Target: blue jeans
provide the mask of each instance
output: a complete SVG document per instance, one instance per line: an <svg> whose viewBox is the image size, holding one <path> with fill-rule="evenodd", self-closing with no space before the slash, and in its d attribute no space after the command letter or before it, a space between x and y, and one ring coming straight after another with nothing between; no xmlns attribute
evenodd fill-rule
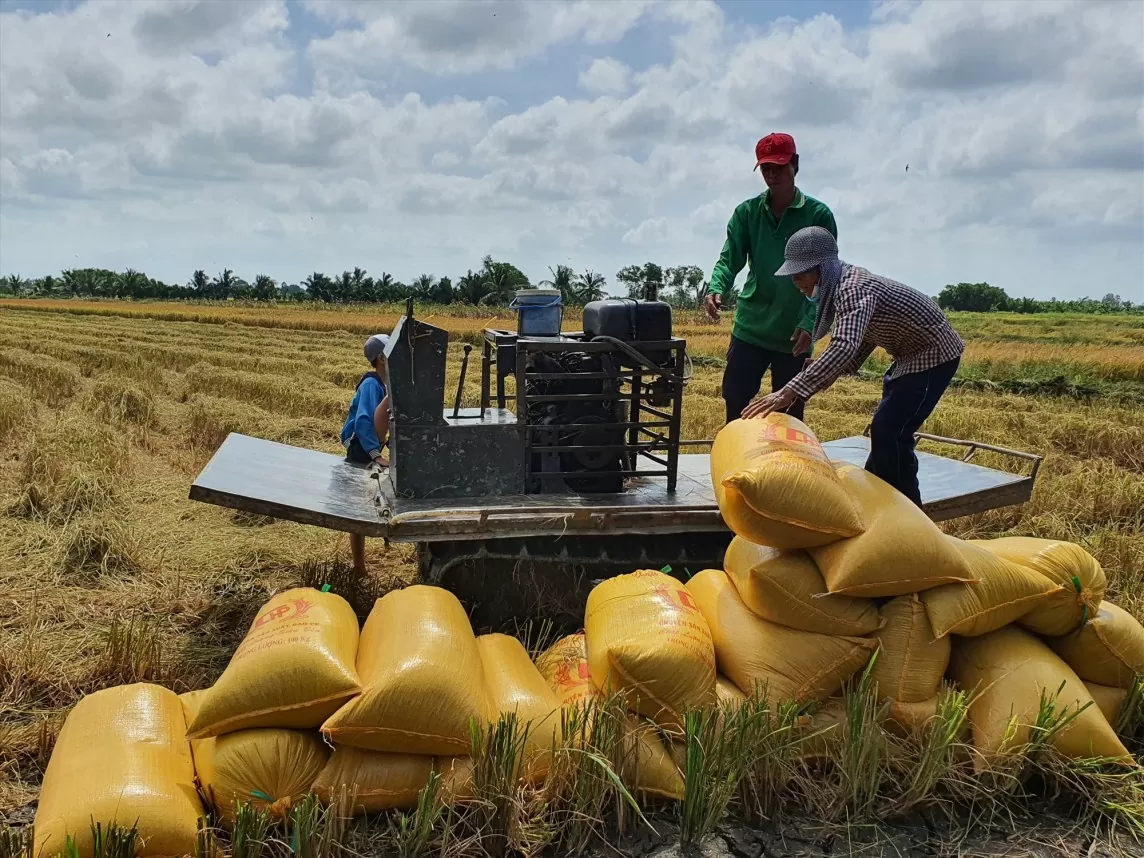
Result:
<svg viewBox="0 0 1144 858"><path fill-rule="evenodd" d="M896 488L920 507L922 503L918 480L918 463L915 451L915 434L932 412L952 380L960 362L959 357L926 371L884 380L883 397L874 415L870 430L871 450L865 469Z"/></svg>

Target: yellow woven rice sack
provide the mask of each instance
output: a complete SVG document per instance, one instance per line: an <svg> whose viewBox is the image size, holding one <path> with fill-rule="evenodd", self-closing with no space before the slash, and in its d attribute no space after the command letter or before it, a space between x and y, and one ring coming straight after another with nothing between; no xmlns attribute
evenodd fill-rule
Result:
<svg viewBox="0 0 1144 858"><path fill-rule="evenodd" d="M327 764L318 774L312 785L313 792L324 802L328 803L344 791L347 796L357 790L353 813L377 813L394 809L411 809L417 806L421 790L425 788L434 769L442 775L437 793L446 805L473 798L472 765L469 757L439 758L422 755L377 752L348 747L339 747L331 755Z"/></svg>
<svg viewBox="0 0 1144 858"><path fill-rule="evenodd" d="M254 727L316 728L360 689L354 665L359 637L358 621L351 607L342 597L310 588L295 588L276 595L260 609L247 634L219 679L203 698L197 714L188 727L188 736L196 740Z"/></svg>
<svg viewBox="0 0 1144 858"><path fill-rule="evenodd" d="M725 553L724 566L740 597L750 610L764 619L792 628L825 634L866 635L877 629L880 623L877 607L871 600L829 593L815 563L805 551L782 551L754 544L736 535Z"/></svg>
<svg viewBox="0 0 1144 858"><path fill-rule="evenodd" d="M99 690L81 699L69 714L58 737L42 783L34 825L34 854L55 855L64 851L68 834L74 837L79 856L95 853L90 823L136 825L140 839L137 857L193 855L198 821L204 811L194 785L194 770L182 703L173 691L151 684L141 683Z"/></svg>
<svg viewBox="0 0 1144 858"><path fill-rule="evenodd" d="M1129 689L1113 687L1086 682L1083 684L1092 696L1096 705L1108 721L1115 729L1119 721L1125 705L1128 699Z"/></svg>
<svg viewBox="0 0 1144 858"><path fill-rule="evenodd" d="M870 638L831 636L791 629L762 619L751 612L742 601L726 574L719 570L705 570L689 580L687 587L712 630L718 669L748 696L765 693L772 704L787 700L803 701L828 698L841 689L843 683L867 663L877 642Z"/></svg>
<svg viewBox="0 0 1144 858"><path fill-rule="evenodd" d="M1049 639L1050 646L1085 681L1122 688L1132 688L1134 675L1144 675L1144 627L1129 613L1111 602L1105 601L1100 604L1098 612L1081 629L1068 635Z"/></svg>
<svg viewBox="0 0 1144 858"><path fill-rule="evenodd" d="M711 454L711 470L716 499L723 519L733 532L755 543L782 549L795 549L822 545L863 532L863 519L842 487L820 442L806 425L789 415L773 413L762 419L737 419L724 426L715 437Z"/></svg>
<svg viewBox="0 0 1144 858"><path fill-rule="evenodd" d="M900 736L909 736L920 731L936 716L941 696L940 692L929 699L916 702L893 701L890 705L885 725L888 730Z"/></svg>
<svg viewBox="0 0 1144 858"><path fill-rule="evenodd" d="M935 634L940 637L950 634L973 636L989 633L1018 620L1046 600L1059 595L1061 587L1029 568L1012 563L978 546L953 537L947 537L968 563L975 581L967 584L950 584L924 591L920 597L926 608Z"/></svg>
<svg viewBox="0 0 1144 858"><path fill-rule="evenodd" d="M586 647L591 676L597 687L606 692L624 692L631 708L666 727L681 728L686 710L715 704L715 658L710 628L683 584L662 572L643 570L602 581L589 594L586 611Z"/></svg>
<svg viewBox="0 0 1144 858"><path fill-rule="evenodd" d="M682 777L657 731L651 723L634 715L629 715L624 756L625 765L623 775L630 786L642 795L681 800L683 792ZM562 709L581 705L601 699L601 694L592 681L587 659L585 635L581 633L568 636L559 640L537 658L537 665L560 700Z"/></svg>
<svg viewBox="0 0 1144 858"><path fill-rule="evenodd" d="M931 700L939 691L950 658L950 641L946 637L935 639L925 608L916 594L897 597L883 605L880 612L884 625L875 635L880 648L872 670L872 683L881 697L911 704Z"/></svg>
<svg viewBox="0 0 1144 858"><path fill-rule="evenodd" d="M830 592L873 598L898 596L921 591L944 584L972 580L972 575L961 555L940 530L919 508L893 487L863 469L850 465L839 465L837 471L841 482L856 504L867 529L861 535L809 550Z"/></svg>
<svg viewBox="0 0 1144 858"><path fill-rule="evenodd" d="M309 792L312 781L326 763L330 752L316 732L271 728L256 728L190 742L200 789L225 825L233 824L238 804L247 803L256 809L266 810L273 819L283 820L292 806ZM207 691L197 691L179 695L189 720L196 713Z"/></svg>
<svg viewBox="0 0 1144 858"><path fill-rule="evenodd" d="M1055 712L1059 715L1075 713L1082 706L1093 703L1093 698L1072 669L1035 636L1017 626L1007 626L988 635L954 640L950 672L960 687L974 695L969 711L974 746L981 756L977 765L986 767L993 757L1007 750L1005 740L1011 719L1015 719L1016 728L1010 748L1029 742L1031 726L1037 723L1043 697L1054 701ZM1052 744L1062 755L1072 758L1104 757L1131 761L1131 757L1100 710L1094 705L1088 705L1072 722L1053 737Z"/></svg>
<svg viewBox="0 0 1144 858"><path fill-rule="evenodd" d="M600 696L592 680L587 659L585 634L579 633L561 638L537 658L537 668L557 697L562 707L585 703Z"/></svg>
<svg viewBox="0 0 1144 858"><path fill-rule="evenodd" d="M515 638L504 634L487 634L478 637L477 641L494 718L499 714L515 713L521 728L528 731L525 738L524 763L526 776L533 781L543 778L550 767L552 750L559 742L561 734L560 701L533 663L521 642Z"/></svg>
<svg viewBox="0 0 1144 858"><path fill-rule="evenodd" d="M741 689L723 675L719 674L716 678L716 695L718 703L732 708L736 708L747 700L746 696Z"/></svg>
<svg viewBox="0 0 1144 858"><path fill-rule="evenodd" d="M626 738L624 758L620 773L623 780L642 796L672 800L682 800L684 793L684 783L682 774L669 746L652 723L633 715L628 718L629 731Z"/></svg>
<svg viewBox="0 0 1144 858"><path fill-rule="evenodd" d="M812 714L800 716L795 725L794 735L795 745L794 757L804 761L813 761L817 760L836 761L841 758L845 747L848 715L845 701L839 698L832 698L824 702L823 706Z"/></svg>
<svg viewBox="0 0 1144 858"><path fill-rule="evenodd" d="M356 665L364 691L331 716L322 726L322 732L334 742L376 751L463 757L471 752L471 719L483 724L489 720L490 711L481 659L469 619L458 599L449 591L433 586L416 585L389 593L377 600L363 628Z"/></svg>
<svg viewBox="0 0 1144 858"><path fill-rule="evenodd" d="M1019 620L1019 624L1043 636L1062 636L1078 629L1084 620L1096 614L1107 589L1106 576L1099 562L1080 546L1070 542L1028 537L1006 537L1001 539L970 541L976 545L1008 561L1031 569L1062 586L1062 590L1036 605Z"/></svg>

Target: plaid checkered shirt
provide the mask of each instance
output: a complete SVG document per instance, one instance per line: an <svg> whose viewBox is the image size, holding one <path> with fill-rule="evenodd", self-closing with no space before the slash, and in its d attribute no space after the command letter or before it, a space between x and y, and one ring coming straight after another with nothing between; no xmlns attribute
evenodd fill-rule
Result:
<svg viewBox="0 0 1144 858"><path fill-rule="evenodd" d="M962 355L964 343L932 298L902 284L847 263L843 263L842 275L834 294L835 322L833 335L826 351L791 381L785 388L804 400L825 389L843 374L855 374L876 347L883 347L893 358L888 374L891 379L928 370Z"/></svg>

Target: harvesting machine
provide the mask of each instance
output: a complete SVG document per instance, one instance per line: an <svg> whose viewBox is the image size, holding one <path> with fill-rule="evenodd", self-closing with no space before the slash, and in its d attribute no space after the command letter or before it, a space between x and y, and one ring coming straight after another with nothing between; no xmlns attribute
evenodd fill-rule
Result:
<svg viewBox="0 0 1144 858"><path fill-rule="evenodd" d="M546 617L559 626L580 626L586 594L596 580L642 568L668 568L680 575L720 566L731 536L717 508L707 453L686 451L710 446L711 440L682 440L681 430L688 362L685 340L673 335L670 307L659 301L607 300L586 307L581 332L485 329L481 341L479 406L460 407L472 346L465 344L458 386L450 406L445 403L448 332L416 317L410 300L387 346L392 411L391 468L362 467L337 456L238 434L229 435L191 486L192 500L350 533L357 567L363 573L365 537L417 544L421 581L449 588L468 606L476 629L499 628L524 618ZM1028 501L1040 462L1039 456L968 441L919 434L920 438L966 450L959 459L919 451L923 506L933 520L943 520ZM864 465L870 446L865 435L826 442L831 459ZM969 461L979 449L1028 465L1028 473L986 467Z"/></svg>

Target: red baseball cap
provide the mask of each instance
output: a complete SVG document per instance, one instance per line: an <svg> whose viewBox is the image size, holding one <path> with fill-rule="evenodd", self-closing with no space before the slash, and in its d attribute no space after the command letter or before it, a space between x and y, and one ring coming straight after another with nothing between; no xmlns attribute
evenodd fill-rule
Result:
<svg viewBox="0 0 1144 858"><path fill-rule="evenodd" d="M790 135L783 133L772 133L760 139L756 144L755 151L757 161L755 169L764 164L787 165L796 154L795 140Z"/></svg>

